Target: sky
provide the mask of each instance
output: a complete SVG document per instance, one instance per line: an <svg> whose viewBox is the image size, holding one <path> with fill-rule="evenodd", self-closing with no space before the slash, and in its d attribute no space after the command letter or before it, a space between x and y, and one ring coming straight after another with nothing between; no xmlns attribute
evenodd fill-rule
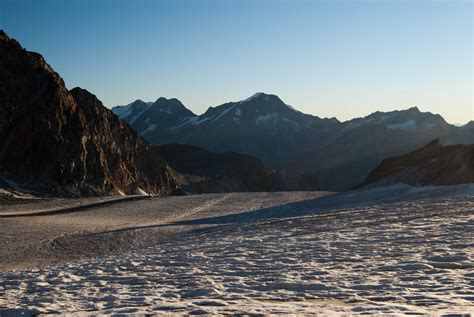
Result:
<svg viewBox="0 0 474 317"><path fill-rule="evenodd" d="M282 100L303 112L323 117L336 117L341 120L364 116L378 110L387 111L418 106L421 110L441 114L449 123L462 124L474 119L474 38L474 0L459 1L375 0L358 1L352 0L311 1L307 0L114 0L0 0L0 27L29 50L40 52L64 80L69 89L79 86L97 95L107 107L127 104L137 99L154 102L158 97L177 98L198 115L211 106L244 99L259 91L278 95Z"/></svg>

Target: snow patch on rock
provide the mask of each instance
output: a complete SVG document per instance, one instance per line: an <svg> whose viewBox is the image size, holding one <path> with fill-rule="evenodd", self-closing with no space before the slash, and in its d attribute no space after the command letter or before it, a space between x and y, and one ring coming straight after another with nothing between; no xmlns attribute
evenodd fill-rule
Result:
<svg viewBox="0 0 474 317"><path fill-rule="evenodd" d="M286 118L282 118L282 122L283 121L290 123L295 130L298 126L298 123L292 120Z"/></svg>
<svg viewBox="0 0 474 317"><path fill-rule="evenodd" d="M140 133L141 136L145 135L151 132L152 132L157 129L158 125L156 124L151 124L149 127Z"/></svg>
<svg viewBox="0 0 474 317"><path fill-rule="evenodd" d="M204 122L210 120L210 118L204 117L205 118L195 117L190 120L191 125L192 124L195 125L199 125Z"/></svg>
<svg viewBox="0 0 474 317"><path fill-rule="evenodd" d="M142 188L137 187L134 192L136 195L145 196L151 196L148 193L141 189Z"/></svg>
<svg viewBox="0 0 474 317"><path fill-rule="evenodd" d="M127 117L130 113L131 109L131 105L126 105L128 106L118 106L113 108L112 110L119 118L123 118Z"/></svg>
<svg viewBox="0 0 474 317"><path fill-rule="evenodd" d="M411 131L416 129L416 120L414 119L410 119L406 121L398 124L391 124L386 127L390 129L395 129L407 131Z"/></svg>
<svg viewBox="0 0 474 317"><path fill-rule="evenodd" d="M213 123L220 119L221 118L227 113L233 109L238 105L236 104L234 104L223 111L215 118L212 120Z"/></svg>
<svg viewBox="0 0 474 317"><path fill-rule="evenodd" d="M256 125L267 124L265 123L271 122L276 123L279 117L279 114L277 113L268 113L270 114L262 115L256 118Z"/></svg>

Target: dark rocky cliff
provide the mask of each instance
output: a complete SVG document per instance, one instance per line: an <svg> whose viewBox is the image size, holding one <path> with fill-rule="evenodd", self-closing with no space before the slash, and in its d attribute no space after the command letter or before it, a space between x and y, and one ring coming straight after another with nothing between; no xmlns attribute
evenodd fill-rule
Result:
<svg viewBox="0 0 474 317"><path fill-rule="evenodd" d="M41 55L24 50L19 43L0 31L0 175L24 185L59 194L88 195L103 194L133 193L139 188L149 193L158 194L171 192L176 189L175 173L161 157L155 148L143 141L131 127L121 121L92 94L78 87L68 92L62 79L45 61Z"/></svg>

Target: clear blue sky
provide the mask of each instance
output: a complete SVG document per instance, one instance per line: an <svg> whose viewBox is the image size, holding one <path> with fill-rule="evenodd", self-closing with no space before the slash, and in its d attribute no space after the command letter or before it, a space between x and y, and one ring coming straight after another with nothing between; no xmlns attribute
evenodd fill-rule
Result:
<svg viewBox="0 0 474 317"><path fill-rule="evenodd" d="M451 123L464 123L473 119L474 1L373 1L223 0L116 1L108 0L82 0L44 1L0 0L0 27L29 50L40 52L63 78L69 88L80 86L93 92L109 107L130 102L139 98L150 102L161 96L178 98L195 113L202 113L207 107L246 98L258 91L277 94L285 101L303 112L344 120L365 115L377 110L403 109L415 105L424 111L440 113Z"/></svg>

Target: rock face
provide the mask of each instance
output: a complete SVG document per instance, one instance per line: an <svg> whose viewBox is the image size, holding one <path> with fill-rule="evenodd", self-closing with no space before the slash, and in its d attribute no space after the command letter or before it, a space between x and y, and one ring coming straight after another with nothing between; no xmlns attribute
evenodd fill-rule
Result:
<svg viewBox="0 0 474 317"><path fill-rule="evenodd" d="M434 185L453 185L474 182L474 145L448 145L444 146L440 144L439 140L435 140L421 148L401 156L385 159L369 176L360 186L375 184L406 183L414 186Z"/></svg>
<svg viewBox="0 0 474 317"><path fill-rule="evenodd" d="M101 103L94 95L79 87L68 92L62 79L45 61L41 55L24 50L15 40L9 38L4 32L0 30L0 175L21 184L57 194L89 195L100 194L132 194L139 188L149 193L158 194L174 191L176 187L174 172L161 157L155 148L143 141L131 127L124 123Z"/></svg>
<svg viewBox="0 0 474 317"><path fill-rule="evenodd" d="M181 184L184 190L194 193L229 192L240 192L273 191L284 190L283 182L279 174L273 171L267 170L259 159L247 155L229 152L221 153L212 153L198 147L187 145L171 144L158 147L158 150L175 171L180 172Z"/></svg>

